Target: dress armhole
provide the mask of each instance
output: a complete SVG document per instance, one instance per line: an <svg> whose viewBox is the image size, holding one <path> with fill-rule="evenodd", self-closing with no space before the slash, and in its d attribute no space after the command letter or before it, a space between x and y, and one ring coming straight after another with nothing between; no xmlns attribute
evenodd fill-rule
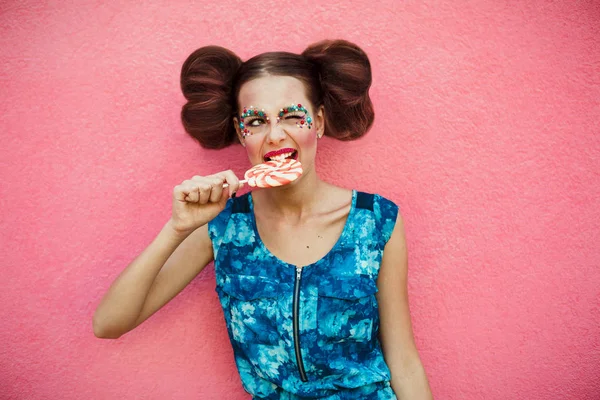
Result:
<svg viewBox="0 0 600 400"><path fill-rule="evenodd" d="M216 260L218 255L218 251L223 240L231 215L232 211L233 199L229 199L226 204L224 210L219 213L213 220L209 221L208 226L208 234L210 239L212 243L214 258Z"/></svg>
<svg viewBox="0 0 600 400"><path fill-rule="evenodd" d="M387 244L392 234L395 227L399 212L400 212L398 205L391 201L379 195L375 195L374 204L374 211L379 231L381 232L381 238L383 247Z"/></svg>

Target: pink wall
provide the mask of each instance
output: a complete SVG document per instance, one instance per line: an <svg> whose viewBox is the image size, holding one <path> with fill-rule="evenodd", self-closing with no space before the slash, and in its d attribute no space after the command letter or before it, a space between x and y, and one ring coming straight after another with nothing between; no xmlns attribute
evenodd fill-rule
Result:
<svg viewBox="0 0 600 400"><path fill-rule="evenodd" d="M387 0L375 10L373 1L331 2L215 2L124 2L120 5L73 1L4 1L0 7L0 52L1 208L2 277L0 285L0 398L12 399L246 399L234 365L214 287L214 270L210 267L178 297L138 329L115 341L98 340L92 335L91 318L99 299L120 270L150 241L169 216L171 187L190 176L231 168L241 174L249 164L240 146L219 152L203 150L184 134L178 117L183 100L178 87L179 67L190 52L206 44L226 45L244 58L269 50L300 51L315 40L340 37L355 41L370 54L374 71L373 98L378 116L372 132L361 141L345 144L324 139L317 162L323 177L340 185L378 192L400 203L406 223L410 256L410 293L416 339L436 399L600 399L600 387L600 5L594 1L409 1Z"/></svg>

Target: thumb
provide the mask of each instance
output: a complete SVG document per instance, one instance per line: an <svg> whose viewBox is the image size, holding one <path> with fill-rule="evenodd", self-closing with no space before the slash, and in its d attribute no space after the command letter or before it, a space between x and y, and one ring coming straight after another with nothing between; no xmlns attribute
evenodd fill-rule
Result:
<svg viewBox="0 0 600 400"><path fill-rule="evenodd" d="M224 207L229 198L228 194L228 190L223 190L221 196L219 203ZM234 197L235 195L235 191L232 195Z"/></svg>

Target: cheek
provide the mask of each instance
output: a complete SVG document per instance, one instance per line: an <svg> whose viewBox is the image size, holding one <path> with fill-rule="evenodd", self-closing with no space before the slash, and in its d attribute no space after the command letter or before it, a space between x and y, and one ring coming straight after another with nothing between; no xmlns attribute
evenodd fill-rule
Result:
<svg viewBox="0 0 600 400"><path fill-rule="evenodd" d="M250 140L245 142L245 149L250 160L250 161L254 161L261 158L260 156L261 152L261 148L260 144Z"/></svg>
<svg viewBox="0 0 600 400"><path fill-rule="evenodd" d="M308 149L316 147L317 141L316 130L315 132L314 128L309 131L306 131L296 135L295 140L300 147L303 148Z"/></svg>

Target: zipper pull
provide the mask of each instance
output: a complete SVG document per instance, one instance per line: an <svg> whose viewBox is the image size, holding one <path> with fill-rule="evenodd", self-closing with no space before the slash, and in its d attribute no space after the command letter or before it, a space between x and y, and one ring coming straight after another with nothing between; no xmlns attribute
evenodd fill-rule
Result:
<svg viewBox="0 0 600 400"><path fill-rule="evenodd" d="M301 278L301 274L302 268L300 267L296 267L296 276L298 280Z"/></svg>

